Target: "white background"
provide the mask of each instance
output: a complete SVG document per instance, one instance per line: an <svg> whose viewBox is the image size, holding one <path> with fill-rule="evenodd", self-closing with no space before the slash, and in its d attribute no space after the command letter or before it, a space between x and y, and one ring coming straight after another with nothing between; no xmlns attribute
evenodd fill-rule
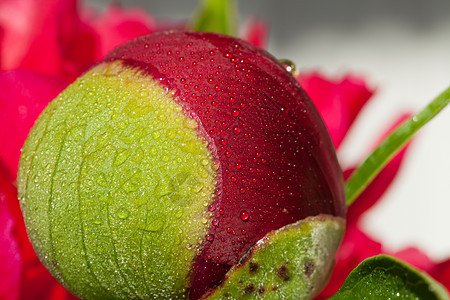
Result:
<svg viewBox="0 0 450 300"><path fill-rule="evenodd" d="M346 0L342 1L282 1L241 0L239 4L241 24L249 17L261 17L269 23L271 28L268 50L277 57L292 59L300 70L319 70L329 76L339 77L349 72L364 76L370 85L378 90L370 104L365 107L349 136L342 146L339 157L344 167L360 161L373 143L396 116L402 112L417 112L436 96L450 85L450 1L427 1L408 0L394 1L387 0L371 1ZM411 146L401 172L381 202L364 217L363 226L370 235L382 241L388 250L395 251L407 246L416 246L438 260L450 257L450 107L444 111L421 131ZM160 0L156 1L122 1L123 6L139 6L158 18L184 19L190 16L196 6L197 1ZM108 0L87 2L92 6L102 8Z"/></svg>

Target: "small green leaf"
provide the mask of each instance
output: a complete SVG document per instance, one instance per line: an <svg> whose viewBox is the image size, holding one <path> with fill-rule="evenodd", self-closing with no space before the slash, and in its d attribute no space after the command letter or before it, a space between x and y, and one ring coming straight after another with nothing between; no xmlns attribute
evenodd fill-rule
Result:
<svg viewBox="0 0 450 300"><path fill-rule="evenodd" d="M401 125L389 136L370 154L362 164L352 175L346 183L346 188L347 206L351 205L354 201L368 185L372 180L398 151L408 142L417 131L439 113L443 108L449 104L450 100L450 86L441 94L430 103L419 113L406 121Z"/></svg>
<svg viewBox="0 0 450 300"><path fill-rule="evenodd" d="M413 299L440 300L449 299L448 294L444 287L429 276L421 272L405 263L387 255L380 255L366 259L351 272L338 292L329 299L332 300L361 299Z"/></svg>
<svg viewBox="0 0 450 300"><path fill-rule="evenodd" d="M188 25L188 29L198 31L215 32L233 36L236 35L237 11L236 2L233 0L200 0L198 10L191 20Z"/></svg>

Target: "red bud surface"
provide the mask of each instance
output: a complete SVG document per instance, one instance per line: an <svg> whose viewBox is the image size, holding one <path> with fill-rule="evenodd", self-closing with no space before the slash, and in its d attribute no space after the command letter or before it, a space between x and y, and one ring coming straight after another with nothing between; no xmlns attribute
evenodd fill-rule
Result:
<svg viewBox="0 0 450 300"><path fill-rule="evenodd" d="M212 153L217 167L215 195L206 209L213 213L208 232L192 268L190 298L198 298L221 281L225 273L242 258L249 249L269 232L310 216L325 214L341 217L345 216L345 199L342 175L329 134L313 104L291 74L270 54L243 41L231 37L210 33L184 32L167 32L141 37L118 48L105 57L103 62L107 63L115 61L132 68L137 68L154 78L171 91L175 101L181 105L185 114L199 123L198 134L209 142L209 149Z"/></svg>

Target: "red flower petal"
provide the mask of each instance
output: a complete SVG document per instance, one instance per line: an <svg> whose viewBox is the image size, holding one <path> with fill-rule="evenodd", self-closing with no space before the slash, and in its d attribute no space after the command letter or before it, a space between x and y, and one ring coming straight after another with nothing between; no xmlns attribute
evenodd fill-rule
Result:
<svg viewBox="0 0 450 300"><path fill-rule="evenodd" d="M374 91L368 87L363 79L349 75L345 77L340 81L332 81L317 73L307 73L298 75L297 79L310 97L319 111L329 131L336 148L338 148L350 127L361 109L373 94Z"/></svg>
<svg viewBox="0 0 450 300"><path fill-rule="evenodd" d="M59 75L63 74L67 77L73 79L90 66L96 60L96 39L93 31L79 16L76 0L47 0L43 1L25 0L18 1L14 0L8 0L0 2L0 27L4 32L2 43L2 69L12 69L19 68L36 71L45 74Z"/></svg>
<svg viewBox="0 0 450 300"><path fill-rule="evenodd" d="M428 272L429 274L442 284L449 290L450 290L450 259L447 260L436 265L431 267Z"/></svg>
<svg viewBox="0 0 450 300"><path fill-rule="evenodd" d="M43 76L24 71L13 71L0 73L0 112L0 159L3 160L7 167L11 177L15 178L17 171L18 163L20 155L20 150L28 134L30 129L41 112L52 99L67 85L66 81L51 77Z"/></svg>
<svg viewBox="0 0 450 300"><path fill-rule="evenodd" d="M243 34L241 35L243 39L252 44L258 47L262 48L266 48L267 43L269 28L268 24L262 20L258 19L249 19L244 26Z"/></svg>
<svg viewBox="0 0 450 300"><path fill-rule="evenodd" d="M17 240L13 233L15 222L9 209L8 202L12 200L11 198L16 196L12 192L14 189L4 174L0 169L0 299L8 300L17 299L19 294L21 268L22 266L21 257Z"/></svg>
<svg viewBox="0 0 450 300"><path fill-rule="evenodd" d="M418 249L417 248L409 247L395 253L391 253L389 254L401 260L406 262L415 267L423 271L428 272L432 269L434 268L435 264L427 255Z"/></svg>
<svg viewBox="0 0 450 300"><path fill-rule="evenodd" d="M15 188L12 184L1 161L0 162L0 229L2 229L3 220L9 220L4 215L9 207L9 218L15 226L12 232L14 237L9 238L10 235L6 231L0 230L0 299L4 299L2 294L3 282L9 282L2 278L2 274L7 274L3 270L12 264L19 270L17 276L12 269L8 279L12 280L14 277L16 282L9 283L6 285L21 287L15 298L5 298L8 299L38 300L45 299L76 299L57 282L42 264L36 255L28 237L17 197L17 192ZM3 260L3 255L8 248L13 249L19 260L10 257L8 261ZM2 241L6 241L8 243L3 245Z"/></svg>
<svg viewBox="0 0 450 300"><path fill-rule="evenodd" d="M107 8L105 13L100 16L97 20L92 23L99 37L100 47L100 57L102 57L118 46L128 41L140 36L152 33L152 32L156 31L156 25L154 20L150 15L139 9L124 9L116 5L112 5Z"/></svg>

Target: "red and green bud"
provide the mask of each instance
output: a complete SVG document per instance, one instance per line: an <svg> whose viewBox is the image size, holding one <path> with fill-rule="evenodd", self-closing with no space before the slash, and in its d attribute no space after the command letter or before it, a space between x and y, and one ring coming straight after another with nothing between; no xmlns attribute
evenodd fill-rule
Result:
<svg viewBox="0 0 450 300"><path fill-rule="evenodd" d="M268 53L238 39L212 33L166 32L142 37L117 48L60 94L41 115L24 146L18 178L19 195L29 235L40 258L57 279L74 294L86 299L164 297L169 298L232 297L252 293L297 293L300 285L306 299L315 295L326 281L342 233L345 214L345 199L342 176L329 135L313 104L291 74Z"/></svg>

